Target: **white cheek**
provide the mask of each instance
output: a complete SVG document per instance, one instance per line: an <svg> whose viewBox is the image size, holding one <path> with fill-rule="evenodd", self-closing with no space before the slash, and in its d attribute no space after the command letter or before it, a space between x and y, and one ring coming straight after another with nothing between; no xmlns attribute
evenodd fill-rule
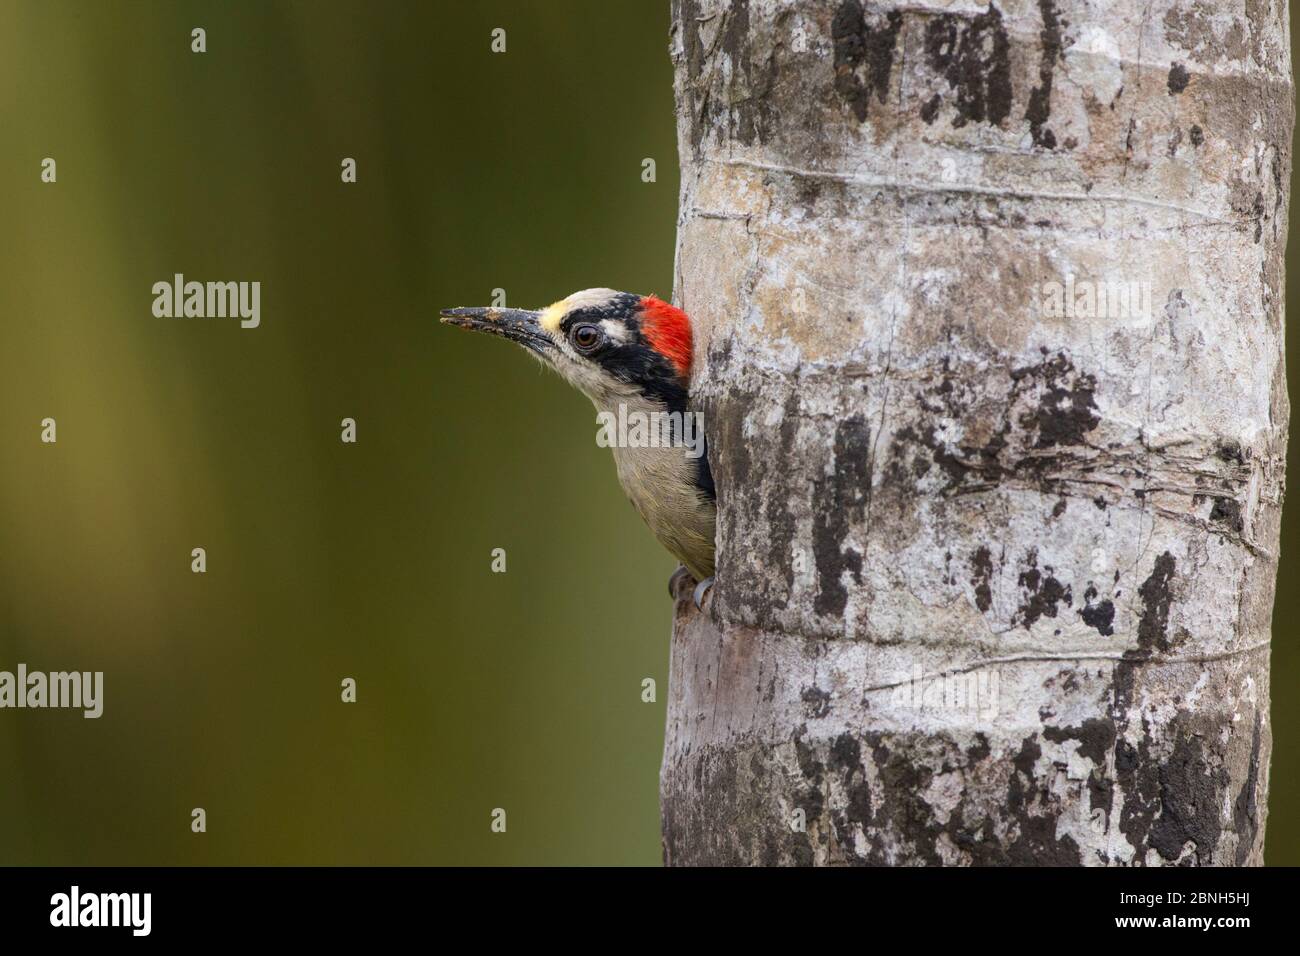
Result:
<svg viewBox="0 0 1300 956"><path fill-rule="evenodd" d="M562 346L553 363L555 370L574 387L578 389L599 405L616 398L629 396L635 394L635 388L613 380L601 369L573 353L566 343Z"/></svg>
<svg viewBox="0 0 1300 956"><path fill-rule="evenodd" d="M597 402L603 401L611 395L611 382L604 374L593 368L579 362L565 363L561 373L576 387Z"/></svg>

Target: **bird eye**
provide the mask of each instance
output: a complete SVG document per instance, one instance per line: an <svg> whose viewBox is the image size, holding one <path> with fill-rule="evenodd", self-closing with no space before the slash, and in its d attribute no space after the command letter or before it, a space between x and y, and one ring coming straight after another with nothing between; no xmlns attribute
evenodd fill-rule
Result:
<svg viewBox="0 0 1300 956"><path fill-rule="evenodd" d="M602 338L602 334L598 327L588 324L582 324L574 327L570 336L571 340L575 347L581 351L590 351L598 345Z"/></svg>

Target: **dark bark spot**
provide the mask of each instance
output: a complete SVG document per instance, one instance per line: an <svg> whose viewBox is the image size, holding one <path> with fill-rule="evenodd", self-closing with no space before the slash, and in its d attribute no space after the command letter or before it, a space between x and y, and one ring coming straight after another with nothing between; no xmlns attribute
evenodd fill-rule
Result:
<svg viewBox="0 0 1300 956"><path fill-rule="evenodd" d="M1027 736L1022 741L1021 749L1013 759L1012 763L1016 770L1030 780L1034 780L1034 768L1037 761L1041 756L1041 748L1033 736Z"/></svg>
<svg viewBox="0 0 1300 956"><path fill-rule="evenodd" d="M898 440L918 443L930 451L930 461L941 468L949 480L950 488L959 485L971 467L962 457L951 450L939 439L935 425L925 425L919 433L910 424L899 430L896 436ZM919 477L925 474L930 468L923 456L918 456L912 463L914 474Z"/></svg>
<svg viewBox="0 0 1300 956"><path fill-rule="evenodd" d="M773 495L767 498L763 505L769 535L770 547L768 554L771 567L780 569L785 583L785 594L768 596L767 607L774 611L787 608L794 581L793 553L792 549L795 533L795 520L787 498ZM793 452L798 423L799 407L799 391L793 388L785 402L779 433L779 444L781 460L789 460Z"/></svg>
<svg viewBox="0 0 1300 956"><path fill-rule="evenodd" d="M1245 456L1241 445L1237 442L1233 440L1225 440L1216 447L1216 456L1222 461L1239 465L1245 464Z"/></svg>
<svg viewBox="0 0 1300 956"><path fill-rule="evenodd" d="M806 819L815 819L822 814L825 804L825 799L821 790L816 788L806 788L796 795L795 801L797 808L803 810Z"/></svg>
<svg viewBox="0 0 1300 956"><path fill-rule="evenodd" d="M834 441L834 470L832 476L814 481L813 499L815 511L812 531L814 555L818 578L818 591L813 605L818 614L842 616L847 600L847 592L841 578L845 571L850 572L857 583L861 583L862 555L843 549L843 542L853 524L861 522L870 498L870 428L861 414L846 419L837 426Z"/></svg>
<svg viewBox="0 0 1300 956"><path fill-rule="evenodd" d="M847 803L846 814L849 821L865 826L872 821L871 794L870 787L865 778L851 784L847 789Z"/></svg>
<svg viewBox="0 0 1300 956"><path fill-rule="evenodd" d="M830 704L831 698L830 693L814 686L804 689L801 693L801 700L804 704L806 716L811 719L818 719L826 717L830 712L831 708Z"/></svg>
<svg viewBox="0 0 1300 956"><path fill-rule="evenodd" d="M861 746L856 737L848 733L841 733L832 743L829 749L828 763L831 770L840 774L845 797L845 812L834 821L841 844L852 845L852 823L865 827L872 822L871 791L864 768L861 763Z"/></svg>
<svg viewBox="0 0 1300 956"><path fill-rule="evenodd" d="M1100 424L1095 398L1097 385L1095 376L1078 372L1064 354L1058 354L1055 358L1014 370L1011 377L1017 386L1033 383L1042 388L1037 407L1021 416L1020 423L1027 428L1036 428L1038 435L1037 448L1083 444L1087 433Z"/></svg>
<svg viewBox="0 0 1300 956"><path fill-rule="evenodd" d="M1048 740L1059 743L1071 739L1079 741L1078 753L1100 767L1105 763L1106 756L1114 743L1116 734L1115 724L1112 720L1101 718L1090 718L1085 720L1081 726L1060 728L1047 727L1043 731L1043 736Z"/></svg>
<svg viewBox="0 0 1300 956"><path fill-rule="evenodd" d="M1181 62L1176 62L1171 65L1168 75L1167 85L1170 95L1181 94L1188 86L1190 79L1190 74Z"/></svg>
<svg viewBox="0 0 1300 956"><path fill-rule="evenodd" d="M1141 851L1147 844L1147 836L1156 808L1151 777L1153 773L1149 763L1148 740L1144 737L1137 748L1122 738L1117 740L1115 757L1116 777L1124 797L1120 812L1120 829L1130 844Z"/></svg>
<svg viewBox="0 0 1300 956"><path fill-rule="evenodd" d="M1009 42L1000 11L991 3L988 11L969 19L954 15L942 15L931 20L926 29L925 48L929 65L946 80L955 93L956 116L951 123L957 129L972 121L999 125L1009 115L1012 96L1010 69ZM932 121L939 105L939 97L937 93L922 110L922 118L928 123Z"/></svg>
<svg viewBox="0 0 1300 956"><path fill-rule="evenodd" d="M1034 812L1035 796L1039 788L1039 781L1035 774L1035 766L1041 755L1041 749L1034 735L1023 738L1021 749L1012 760L1016 773L1011 776L1008 787L1007 806L1016 821L1018 833L1000 862L1023 866L1036 865L1078 866L1080 862L1080 850L1073 838L1067 835L1056 838L1057 816L1050 813ZM1022 776L1029 787L1020 781Z"/></svg>
<svg viewBox="0 0 1300 956"><path fill-rule="evenodd" d="M1240 503L1234 499L1228 498L1215 498L1210 515L1210 521L1224 523L1233 531L1239 534L1244 531L1244 522L1242 516Z"/></svg>
<svg viewBox="0 0 1300 956"><path fill-rule="evenodd" d="M1085 606L1079 612L1084 623L1094 628L1103 636L1109 636L1113 634L1114 606L1110 598L1094 604L1098 591L1091 584L1084 593Z"/></svg>
<svg viewBox="0 0 1300 956"><path fill-rule="evenodd" d="M795 746L796 757L801 773L805 779L819 788L822 783L824 766L817 758L816 750L805 741L807 734L807 727L805 723L797 728L793 736L793 742Z"/></svg>
<svg viewBox="0 0 1300 956"><path fill-rule="evenodd" d="M1202 145L1204 141L1204 136L1202 128L1198 125L1193 125L1190 129L1189 134L1190 142L1194 147L1198 147Z"/></svg>
<svg viewBox="0 0 1300 956"><path fill-rule="evenodd" d="M1026 592L1024 601L1012 617L1012 624L1020 623L1027 629L1043 616L1056 618L1058 604L1062 602L1072 605L1071 589L1055 578L1051 566L1045 566L1042 572L1037 568L1037 549L1031 549L1026 556L1027 568L1018 576L1018 583Z"/></svg>
<svg viewBox="0 0 1300 956"><path fill-rule="evenodd" d="M883 24L873 26L868 23L860 0L843 0L832 19L833 59L836 90L851 107L859 123L866 120L872 92L882 104L886 101L896 42L902 23L902 15L897 11L889 11Z"/></svg>
<svg viewBox="0 0 1300 956"><path fill-rule="evenodd" d="M859 742L851 733L841 733L831 745L829 762L832 769L839 771L851 770L860 766L861 759L861 748Z"/></svg>
<svg viewBox="0 0 1300 956"><path fill-rule="evenodd" d="M1113 798L1113 782L1108 778L1106 769L1095 769L1090 773L1088 781L1089 795L1089 810L1101 809L1105 813L1108 824Z"/></svg>
<svg viewBox="0 0 1300 956"><path fill-rule="evenodd" d="M920 115L924 122L928 124L932 124L937 115L941 101L941 96L936 92L921 108Z"/></svg>
<svg viewBox="0 0 1300 956"><path fill-rule="evenodd" d="M1143 603L1143 612L1138 625L1138 647L1148 655L1153 648L1165 652L1171 648L1167 637L1168 618L1172 597L1170 585L1174 575L1177 562L1167 550L1155 560L1152 573L1139 588L1139 595Z"/></svg>
<svg viewBox="0 0 1300 956"><path fill-rule="evenodd" d="M1254 844L1259 825L1257 798L1258 777L1260 768L1262 715L1257 712L1254 725L1252 741L1246 780L1234 803L1233 819L1238 841L1235 857L1235 865L1241 866L1246 863Z"/></svg>
<svg viewBox="0 0 1300 956"><path fill-rule="evenodd" d="M1085 624L1095 629L1103 636L1113 636L1114 607L1112 601L1108 599L1094 605L1088 605L1079 612Z"/></svg>
<svg viewBox="0 0 1300 956"><path fill-rule="evenodd" d="M927 865L942 865L936 844L942 829L936 821L934 810L921 796L928 788L934 774L922 761L921 754L907 750L894 750L885 744L883 735L872 732L865 736L871 747L881 793L881 813L876 825L888 825L898 834L912 842L911 855ZM883 857L877 856L872 862L888 862Z"/></svg>
<svg viewBox="0 0 1300 956"><path fill-rule="evenodd" d="M1049 149L1056 148L1055 134L1046 126L1050 113L1053 78L1056 61L1060 58L1062 45L1061 23L1053 0L1038 0L1042 23L1040 34L1041 52L1039 66L1039 85L1031 90L1025 117L1030 122L1031 136L1035 145Z"/></svg>
<svg viewBox="0 0 1300 956"><path fill-rule="evenodd" d="M1186 843L1192 842L1205 863L1210 861L1222 830L1219 821L1218 795L1227 781L1227 770L1211 766L1206 756L1203 740L1198 734L1186 733L1179 736L1171 757L1159 765L1160 815L1153 823L1150 834L1151 844L1166 861L1178 860Z"/></svg>
<svg viewBox="0 0 1300 956"><path fill-rule="evenodd" d="M1051 815L1037 816L1024 815L1019 821L1019 835L1008 849L1006 862L1014 866L1078 866L1080 862L1080 849L1076 841L1067 834L1057 838L1055 834L1057 818Z"/></svg>
<svg viewBox="0 0 1300 956"><path fill-rule="evenodd" d="M991 588L990 584L993 568L990 551L986 546L982 546L974 552L971 560L972 572L971 583L974 588L976 605L981 612L987 612L991 606Z"/></svg>

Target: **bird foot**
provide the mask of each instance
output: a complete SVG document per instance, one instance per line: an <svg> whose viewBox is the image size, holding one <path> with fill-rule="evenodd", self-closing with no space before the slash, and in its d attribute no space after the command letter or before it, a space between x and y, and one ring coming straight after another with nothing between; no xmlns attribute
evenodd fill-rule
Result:
<svg viewBox="0 0 1300 956"><path fill-rule="evenodd" d="M714 575L696 583L693 593L693 602L698 610L703 611L703 604L707 597L711 592L715 579Z"/></svg>
<svg viewBox="0 0 1300 956"><path fill-rule="evenodd" d="M675 601L680 599L694 587L696 582L694 577L684 565L679 565L668 581L668 593Z"/></svg>

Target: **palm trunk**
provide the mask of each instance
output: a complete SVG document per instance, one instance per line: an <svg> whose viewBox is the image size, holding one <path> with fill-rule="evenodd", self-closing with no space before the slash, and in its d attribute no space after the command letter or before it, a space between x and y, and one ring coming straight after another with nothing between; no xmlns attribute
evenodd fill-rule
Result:
<svg viewBox="0 0 1300 956"><path fill-rule="evenodd" d="M676 299L697 321L698 379L720 499L718 581L704 615L680 600L674 622L667 736L661 782L665 859L671 864L1260 864L1270 751L1269 649L1288 416L1283 355L1283 267L1293 111L1286 4L1280 0L1162 0L878 3L855 0L674 0L672 37L682 174Z"/></svg>

